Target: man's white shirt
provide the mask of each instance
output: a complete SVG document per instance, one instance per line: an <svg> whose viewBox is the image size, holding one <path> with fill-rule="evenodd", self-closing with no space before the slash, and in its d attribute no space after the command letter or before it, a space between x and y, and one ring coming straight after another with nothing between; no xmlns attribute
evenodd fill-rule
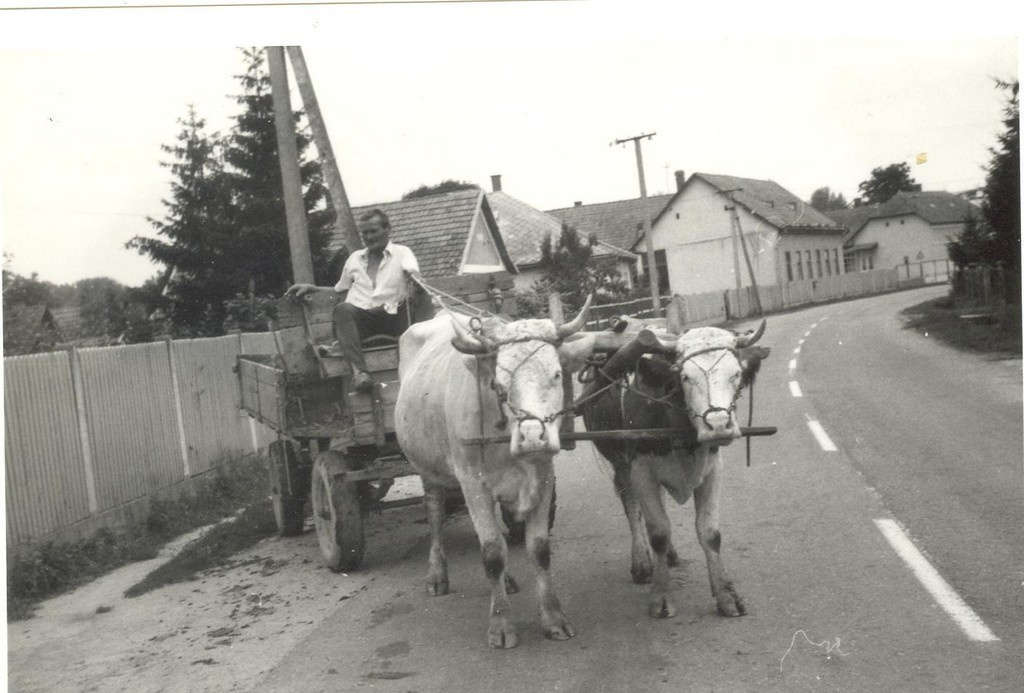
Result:
<svg viewBox="0 0 1024 693"><path fill-rule="evenodd" d="M368 272L369 266L368 250L364 248L356 251L349 256L342 270L340 279L334 287L337 292L349 291L345 301L363 309L370 309L382 305L387 313L396 314L399 304L407 298L406 285L403 272L419 272L418 262L410 248L389 241L383 252L383 257L378 269L375 284L371 279Z"/></svg>

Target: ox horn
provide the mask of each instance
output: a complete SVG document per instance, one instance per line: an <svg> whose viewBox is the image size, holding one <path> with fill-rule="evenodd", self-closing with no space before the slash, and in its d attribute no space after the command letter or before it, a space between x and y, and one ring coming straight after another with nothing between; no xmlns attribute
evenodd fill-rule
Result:
<svg viewBox="0 0 1024 693"><path fill-rule="evenodd" d="M461 323L455 316L451 316L451 320L456 334L451 341L454 348L464 354L475 355L487 353L489 350L483 341L479 339L468 330Z"/></svg>
<svg viewBox="0 0 1024 693"><path fill-rule="evenodd" d="M571 321L562 325L557 326L557 333L558 338L563 339L580 331L584 326L587 320L593 299L593 294L589 294L584 305L576 317Z"/></svg>
<svg viewBox="0 0 1024 693"><path fill-rule="evenodd" d="M736 348L743 348L751 346L757 342L763 335L766 327L766 320L762 319L756 330L751 334L737 335Z"/></svg>

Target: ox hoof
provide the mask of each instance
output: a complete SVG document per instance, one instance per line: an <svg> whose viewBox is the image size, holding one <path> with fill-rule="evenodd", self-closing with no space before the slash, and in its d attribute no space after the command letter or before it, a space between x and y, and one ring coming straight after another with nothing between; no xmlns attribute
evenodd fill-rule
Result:
<svg viewBox="0 0 1024 693"><path fill-rule="evenodd" d="M648 606L648 614L653 618L671 618L675 617L677 611L675 605L669 597L661 597L650 602Z"/></svg>
<svg viewBox="0 0 1024 693"><path fill-rule="evenodd" d="M490 647L498 649L510 649L516 647L518 643L518 636L515 627L510 623L506 621L491 624L488 634L488 642Z"/></svg>
<svg viewBox="0 0 1024 693"><path fill-rule="evenodd" d="M717 610L720 615L726 617L737 617L746 615L746 608L741 597L731 590L729 590L724 595L717 598Z"/></svg>
<svg viewBox="0 0 1024 693"><path fill-rule="evenodd" d="M560 615L548 620L543 627L544 637L550 640L565 641L575 636L575 630L564 616Z"/></svg>
<svg viewBox="0 0 1024 693"><path fill-rule="evenodd" d="M447 577L439 577L429 576L425 587L429 596L442 596L449 593L449 585Z"/></svg>
<svg viewBox="0 0 1024 693"><path fill-rule="evenodd" d="M517 583L513 577L506 572L504 578L506 593L509 594L515 594L519 592L519 588Z"/></svg>

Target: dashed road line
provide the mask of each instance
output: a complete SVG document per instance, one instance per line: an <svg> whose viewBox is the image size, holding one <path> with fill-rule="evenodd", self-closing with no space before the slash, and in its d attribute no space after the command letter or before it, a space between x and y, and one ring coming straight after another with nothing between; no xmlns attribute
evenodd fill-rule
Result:
<svg viewBox="0 0 1024 693"><path fill-rule="evenodd" d="M788 368L791 375L796 369L797 367L797 360L794 358L789 361Z"/></svg>
<svg viewBox="0 0 1024 693"><path fill-rule="evenodd" d="M803 395L800 387L798 382L792 379L789 383L789 387L791 394L794 398L801 398Z"/></svg>
<svg viewBox="0 0 1024 693"><path fill-rule="evenodd" d="M942 577L918 549L898 524L893 519L874 519L876 525L900 557L906 562L920 582L936 601L970 639L979 642L990 642L1000 640L973 610Z"/></svg>
<svg viewBox="0 0 1024 693"><path fill-rule="evenodd" d="M807 416L807 425L822 449L827 452L837 452L838 449L825 431L821 424L817 421Z"/></svg>

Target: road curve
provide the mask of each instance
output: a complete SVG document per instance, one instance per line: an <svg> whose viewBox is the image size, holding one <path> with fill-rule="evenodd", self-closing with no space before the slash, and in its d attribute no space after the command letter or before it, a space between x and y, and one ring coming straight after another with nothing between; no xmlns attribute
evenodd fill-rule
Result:
<svg viewBox="0 0 1024 693"><path fill-rule="evenodd" d="M753 441L753 465L745 467L742 442L726 449L727 470L723 507L723 557L751 612L743 618L723 619L716 614L702 555L694 537L692 505L671 508L674 537L683 562L673 572L680 613L672 620L651 620L644 611L646 588L629 582L627 528L611 487L610 470L587 443L557 459L559 509L553 540L553 570L560 597L579 634L569 642L547 642L540 635L529 563L521 549L512 550L511 568L523 589L512 601L522 640L514 651L493 651L486 646L487 589L471 524L464 514L447 523L452 594L428 598L423 587L427 549L425 524L392 521L387 513L369 519L376 527L366 560L367 587L343 602L324 601L331 613L252 690L515 691L765 691L904 691L1019 690L1024 674L1021 652L1020 433L1020 372L942 348L901 328L894 318L899 308L935 295L938 289L924 289L772 316L763 343L774 347L755 388L755 425L778 425L778 436ZM973 641L924 588L879 529L879 519L896 520L998 639ZM967 433L948 415L976 409L993 417ZM981 377L1007 382L984 400L974 399ZM955 431L961 436L953 446L941 433ZM984 465L966 453L985 450ZM893 361L900 352L919 366Z"/></svg>

